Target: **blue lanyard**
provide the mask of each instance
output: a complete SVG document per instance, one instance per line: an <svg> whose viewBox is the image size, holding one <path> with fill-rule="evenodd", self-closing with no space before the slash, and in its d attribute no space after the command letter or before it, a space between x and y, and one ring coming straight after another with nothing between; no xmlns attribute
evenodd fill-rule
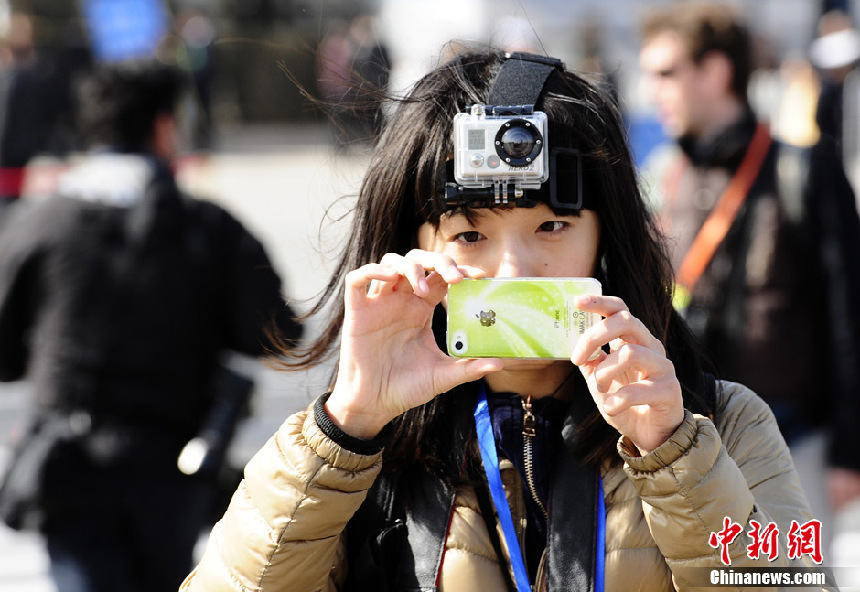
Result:
<svg viewBox="0 0 860 592"><path fill-rule="evenodd" d="M604 592L605 569L606 515L602 475L598 475L597 518L597 537L595 565L595 573L594 592Z"/></svg>
<svg viewBox="0 0 860 592"><path fill-rule="evenodd" d="M503 532L510 556L517 592L531 591L531 587L519 545L501 477L495 439L493 434L485 388L481 383L474 415L480 452L491 495ZM602 478L600 478L598 490L597 543L595 572L595 592L604 592L605 551L605 507Z"/></svg>

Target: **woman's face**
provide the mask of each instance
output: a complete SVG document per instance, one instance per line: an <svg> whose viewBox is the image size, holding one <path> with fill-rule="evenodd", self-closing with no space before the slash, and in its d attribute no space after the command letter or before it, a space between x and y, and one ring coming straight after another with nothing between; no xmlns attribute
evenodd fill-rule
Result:
<svg viewBox="0 0 860 592"><path fill-rule="evenodd" d="M472 223L462 213L442 217L438 231L428 223L423 224L418 231L419 249L450 255L457 264L473 266L482 270L490 277L592 277L595 271L600 233L598 215L592 210L582 210L579 216L558 216L544 203L531 208L516 208L503 210L475 209Z"/></svg>

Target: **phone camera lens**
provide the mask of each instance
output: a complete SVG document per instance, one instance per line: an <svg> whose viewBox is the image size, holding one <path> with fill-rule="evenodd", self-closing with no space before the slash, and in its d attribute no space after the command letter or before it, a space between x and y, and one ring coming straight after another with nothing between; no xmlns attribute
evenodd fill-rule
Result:
<svg viewBox="0 0 860 592"><path fill-rule="evenodd" d="M457 330L450 338L449 353L457 355L461 355L465 353L469 350L468 339L466 333L461 330Z"/></svg>

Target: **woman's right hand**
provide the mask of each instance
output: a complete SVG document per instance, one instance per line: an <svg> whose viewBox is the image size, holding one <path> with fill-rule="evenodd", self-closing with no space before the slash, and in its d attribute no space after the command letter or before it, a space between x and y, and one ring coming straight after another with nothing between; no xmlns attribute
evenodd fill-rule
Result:
<svg viewBox="0 0 860 592"><path fill-rule="evenodd" d="M368 264L346 275L345 310L337 380L326 405L330 417L345 432L356 437L371 438L378 434L387 423L407 410L425 403L458 385L479 379L491 372L501 369L501 361L496 359L455 359L442 352L437 345L432 330L433 309L445 298L448 285L459 282L465 277L480 277L484 274L476 268L460 267L447 255L414 249L405 256L391 253L385 255L379 264Z"/></svg>

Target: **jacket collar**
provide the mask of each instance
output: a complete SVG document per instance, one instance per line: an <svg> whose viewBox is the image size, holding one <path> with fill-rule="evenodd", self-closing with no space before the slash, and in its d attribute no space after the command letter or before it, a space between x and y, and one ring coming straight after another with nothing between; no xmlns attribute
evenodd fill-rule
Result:
<svg viewBox="0 0 860 592"><path fill-rule="evenodd" d="M682 136L678 141L679 146L694 166L703 167L721 167L734 170L738 167L755 132L757 124L757 120L751 109L747 108L739 120L707 138L695 137L690 135Z"/></svg>

